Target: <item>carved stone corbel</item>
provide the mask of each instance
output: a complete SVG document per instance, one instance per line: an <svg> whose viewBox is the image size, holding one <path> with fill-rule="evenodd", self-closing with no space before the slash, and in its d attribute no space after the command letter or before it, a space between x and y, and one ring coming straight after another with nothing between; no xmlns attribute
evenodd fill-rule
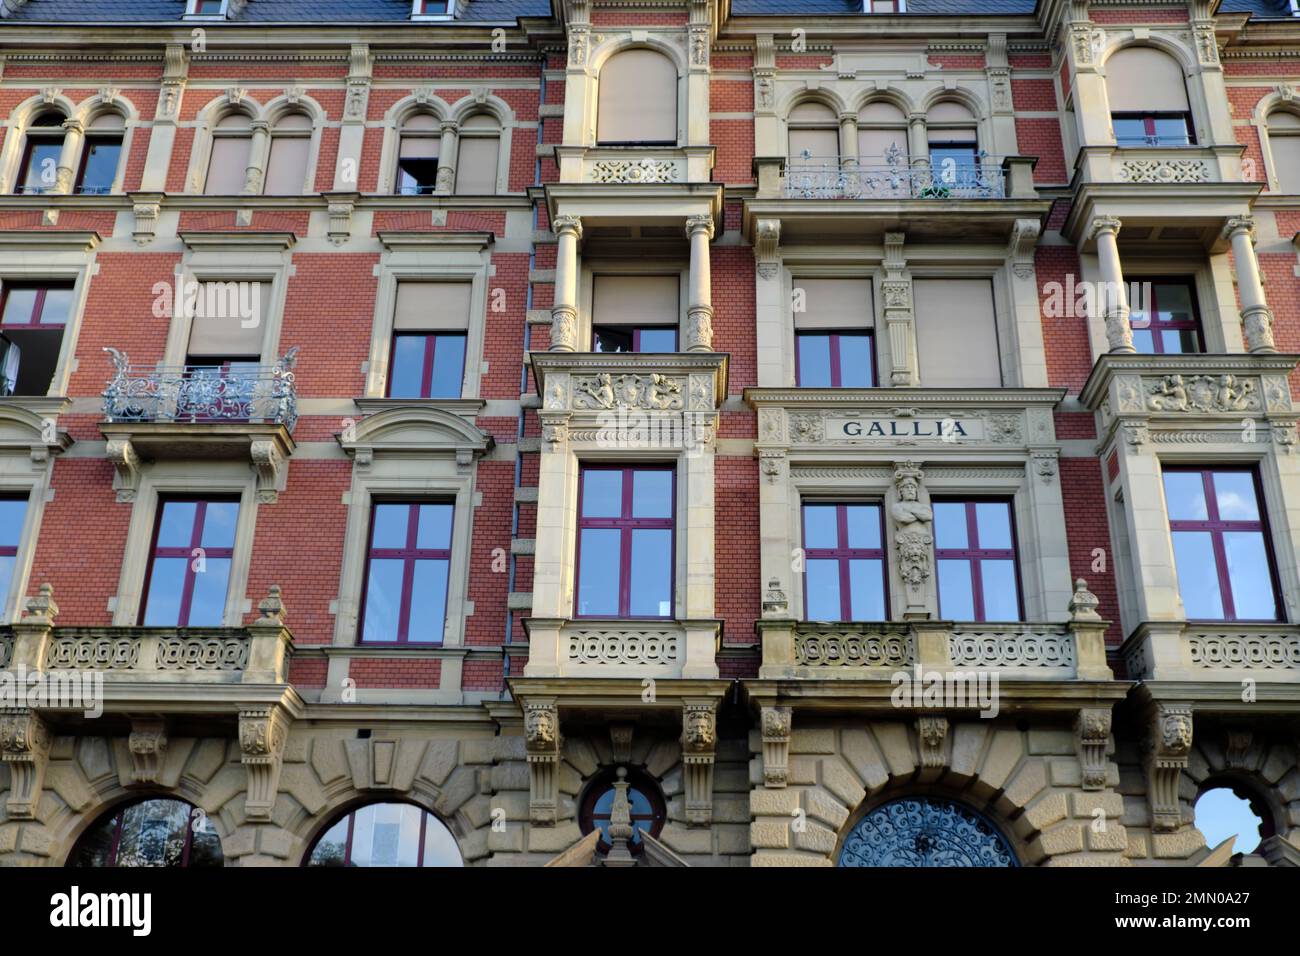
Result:
<svg viewBox="0 0 1300 956"><path fill-rule="evenodd" d="M1253 741L1253 733L1249 728L1235 727L1227 731L1225 737L1224 755L1228 767L1235 770L1242 770L1247 769L1249 755Z"/></svg>
<svg viewBox="0 0 1300 956"><path fill-rule="evenodd" d="M278 705L241 711L239 715L239 735L242 763L247 770L248 786L245 803L246 816L252 820L269 820L277 797L284 747L288 734L290 719Z"/></svg>
<svg viewBox="0 0 1300 956"><path fill-rule="evenodd" d="M1162 704L1157 707L1152 724L1147 763L1148 787L1153 829L1158 832L1177 831L1184 822L1179 796L1179 784L1182 772L1188 766L1193 737L1193 712L1189 704L1170 705Z"/></svg>
<svg viewBox="0 0 1300 956"><path fill-rule="evenodd" d="M115 472L113 487L116 492L116 500L121 503L134 501L139 487L141 461L130 441L122 437L107 440L106 447L106 457L112 462Z"/></svg>
<svg viewBox="0 0 1300 956"><path fill-rule="evenodd" d="M250 454L253 465L257 472L257 492L259 502L266 504L275 503L278 499L278 493L284 488L287 476L286 460L273 440L256 440L250 443Z"/></svg>
<svg viewBox="0 0 1300 956"><path fill-rule="evenodd" d="M162 204L163 193L137 193L130 196L134 218L133 239L139 246L152 242L155 237Z"/></svg>
<svg viewBox="0 0 1300 956"><path fill-rule="evenodd" d="M761 730L763 746L763 761L764 783L766 788L777 789L786 788L788 780L788 760L792 723L792 713L790 707L763 707L761 711Z"/></svg>
<svg viewBox="0 0 1300 956"><path fill-rule="evenodd" d="M10 769L10 783L6 811L9 819L34 819L39 804L51 741L51 734L43 719L31 708L8 708L0 713L0 758Z"/></svg>
<svg viewBox="0 0 1300 956"><path fill-rule="evenodd" d="M1081 771L1082 789L1091 791L1101 790L1106 788L1106 759L1112 723L1112 716L1110 708L1082 708L1077 715L1074 728L1077 753Z"/></svg>
<svg viewBox="0 0 1300 956"><path fill-rule="evenodd" d="M530 782L529 806L531 823L535 826L554 826L557 820L558 805L557 780L562 740L559 728L558 706L554 700L531 700L524 704L524 722L526 753Z"/></svg>
<svg viewBox="0 0 1300 956"><path fill-rule="evenodd" d="M635 726L631 724L617 724L610 727L610 734L612 759L615 764L628 764L631 760L631 750Z"/></svg>
<svg viewBox="0 0 1300 956"><path fill-rule="evenodd" d="M327 236L334 245L344 244L350 237L355 206L361 194L354 193L324 193L328 206L329 222Z"/></svg>
<svg viewBox="0 0 1300 956"><path fill-rule="evenodd" d="M160 718L133 720L128 741L128 747L132 763L131 780L133 785L151 785L159 783L159 776L168 745L166 722Z"/></svg>
<svg viewBox="0 0 1300 956"><path fill-rule="evenodd" d="M767 281L776 278L779 272L779 257L778 252L780 241L781 223L779 219L761 219L756 221L754 253L759 276Z"/></svg>
<svg viewBox="0 0 1300 956"><path fill-rule="evenodd" d="M922 715L917 718L916 727L920 748L921 767L925 769L943 768L946 764L945 751L945 742L948 736L949 722L945 717L936 715Z"/></svg>
<svg viewBox="0 0 1300 956"><path fill-rule="evenodd" d="M683 702L683 730L681 740L682 745L685 783L685 807L688 826L708 826L712 821L712 789L717 737L716 724L716 700L688 700Z"/></svg>

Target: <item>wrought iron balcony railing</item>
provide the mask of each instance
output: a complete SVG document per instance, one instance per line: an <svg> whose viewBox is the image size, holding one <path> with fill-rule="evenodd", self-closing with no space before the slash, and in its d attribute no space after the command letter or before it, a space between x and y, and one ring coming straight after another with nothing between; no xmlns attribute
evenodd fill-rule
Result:
<svg viewBox="0 0 1300 956"><path fill-rule="evenodd" d="M933 167L928 159L914 163L901 154L887 155L884 165L864 165L854 161L836 158L797 157L785 166L782 192L786 198L903 200L908 199L1006 199L1006 181L1002 162L981 153L977 161L971 164L942 161Z"/></svg>
<svg viewBox="0 0 1300 956"><path fill-rule="evenodd" d="M223 422L276 423L292 431L298 418L294 372L298 347L293 347L274 365L221 367L195 365L173 366L133 366L125 353L107 347L115 366L115 373L103 393L105 415L110 422L219 423Z"/></svg>

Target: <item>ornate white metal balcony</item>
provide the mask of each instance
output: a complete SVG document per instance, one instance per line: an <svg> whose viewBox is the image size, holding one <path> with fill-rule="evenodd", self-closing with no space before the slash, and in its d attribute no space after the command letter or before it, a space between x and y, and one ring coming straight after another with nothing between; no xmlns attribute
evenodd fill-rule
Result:
<svg viewBox="0 0 1300 956"><path fill-rule="evenodd" d="M298 418L294 372L298 347L293 347L273 365L223 370L209 366L187 365L179 366L131 365L125 353L113 348L106 348L114 363L115 373L103 392L105 416L109 422L166 422L192 424L224 422L269 423L281 425L292 432Z"/></svg>
<svg viewBox="0 0 1300 956"><path fill-rule="evenodd" d="M785 198L894 200L915 199L1006 199L1006 178L1001 160L980 153L977 164L931 166L928 160L915 162L897 150L886 155L885 165L863 165L851 160L802 156L786 165L781 192Z"/></svg>

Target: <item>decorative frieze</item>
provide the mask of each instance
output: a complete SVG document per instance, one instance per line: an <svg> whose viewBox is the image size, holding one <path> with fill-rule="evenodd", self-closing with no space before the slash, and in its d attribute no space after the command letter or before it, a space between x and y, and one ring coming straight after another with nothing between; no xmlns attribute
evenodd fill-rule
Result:
<svg viewBox="0 0 1300 956"><path fill-rule="evenodd" d="M1185 639L1189 664L1196 668L1207 670L1300 670L1300 634L1284 634L1213 632L1202 627L1198 630L1188 634Z"/></svg>
<svg viewBox="0 0 1300 956"><path fill-rule="evenodd" d="M681 163L671 160L646 157L639 159L596 159L588 163L586 181L596 183L641 184L661 184L681 182L682 178Z"/></svg>
<svg viewBox="0 0 1300 956"><path fill-rule="evenodd" d="M974 667L986 669L1074 669L1077 664L1074 639L1069 632L1051 633L1013 629L1000 629L992 631L965 631L951 636L949 643L953 667Z"/></svg>
<svg viewBox="0 0 1300 956"><path fill-rule="evenodd" d="M165 637L158 639L156 653L156 669L162 671L241 671L248 665L249 641L242 637L221 638L181 637L169 638Z"/></svg>
<svg viewBox="0 0 1300 956"><path fill-rule="evenodd" d="M567 653L569 662L575 664L671 665L680 662L680 634L673 631L591 631L586 629L567 637Z"/></svg>
<svg viewBox="0 0 1300 956"><path fill-rule="evenodd" d="M70 670L75 669L116 670L134 670L140 666L140 640L130 636L75 636L65 637L56 635L50 643L45 662L48 669Z"/></svg>
<svg viewBox="0 0 1300 956"><path fill-rule="evenodd" d="M857 667L897 669L911 667L915 662L914 642L906 625L870 625L870 630L848 626L798 624L794 644L795 662L798 666L826 668Z"/></svg>
<svg viewBox="0 0 1300 956"><path fill-rule="evenodd" d="M1126 159L1120 162L1116 175L1120 181L1141 184L1173 184L1206 183L1211 181L1211 173L1208 165L1205 161L1192 159Z"/></svg>
<svg viewBox="0 0 1300 956"><path fill-rule="evenodd" d="M573 407L577 410L608 410L620 408L631 408L666 411L685 409L684 391L687 380L684 376L671 376L658 373L616 375L605 372L590 376L575 376L573 380Z"/></svg>
<svg viewBox="0 0 1300 956"><path fill-rule="evenodd" d="M1184 375L1176 373L1156 379L1143 379L1143 386L1147 408L1152 411L1177 412L1234 413L1259 410L1262 404L1256 380L1227 374L1217 375Z"/></svg>

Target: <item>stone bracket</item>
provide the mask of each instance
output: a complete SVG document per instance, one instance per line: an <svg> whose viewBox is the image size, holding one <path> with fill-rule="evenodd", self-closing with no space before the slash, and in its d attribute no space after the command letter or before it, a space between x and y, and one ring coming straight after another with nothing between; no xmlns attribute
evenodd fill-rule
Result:
<svg viewBox="0 0 1300 956"><path fill-rule="evenodd" d="M1184 822L1179 796L1179 784L1182 773L1188 766L1193 737L1193 714L1191 706L1186 704L1159 704L1155 713L1150 730L1149 752L1147 762L1148 788L1151 809L1153 831L1168 832L1179 830Z"/></svg>
<svg viewBox="0 0 1300 956"><path fill-rule="evenodd" d="M131 784L136 785L155 785L159 783L159 776L168 746L167 724L162 718L132 719L131 731L128 740L128 747L132 764L131 771Z"/></svg>
<svg viewBox="0 0 1300 956"><path fill-rule="evenodd" d="M557 779L562 745L557 702L553 698L528 700L523 704L526 751L530 785L529 802L530 822L535 826L550 827L556 825L558 813Z"/></svg>
<svg viewBox="0 0 1300 956"><path fill-rule="evenodd" d="M763 763L764 787L772 789L786 788L788 780L788 762L792 721L792 712L790 707L763 707L761 711L761 728L763 747Z"/></svg>
<svg viewBox="0 0 1300 956"><path fill-rule="evenodd" d="M1106 761L1112 722L1112 714L1110 708L1081 708L1077 715L1074 728L1077 753L1081 772L1082 789L1089 791L1098 791L1106 788Z"/></svg>
<svg viewBox="0 0 1300 956"><path fill-rule="evenodd" d="M0 758L10 769L10 784L6 812L10 819L34 819L40 799L51 742L50 731L41 716L30 708L6 708L0 715Z"/></svg>
<svg viewBox="0 0 1300 956"><path fill-rule="evenodd" d="M712 790L717 738L716 717L717 701L713 699L685 699L683 703L683 729L681 738L685 783L685 807L688 826L709 826L712 821Z"/></svg>
<svg viewBox="0 0 1300 956"><path fill-rule="evenodd" d="M244 710L239 713L239 737L242 763L247 770L248 786L245 803L246 816L251 820L269 820L277 797L284 748L291 719L277 704L270 707Z"/></svg>
<svg viewBox="0 0 1300 956"><path fill-rule="evenodd" d="M117 494L116 498L119 503L134 502L140 480L141 461L130 440L125 438L110 438L106 445L106 455L113 465L115 472L113 487Z"/></svg>
<svg viewBox="0 0 1300 956"><path fill-rule="evenodd" d="M943 768L946 764L945 743L948 736L949 723L946 717L934 715L922 715L917 718L916 727L920 748L921 767L927 769Z"/></svg>
<svg viewBox="0 0 1300 956"><path fill-rule="evenodd" d="M287 462L278 442L268 439L252 441L249 448L252 465L257 473L257 493L259 502L266 504L275 503L278 499L278 493L284 490L287 479Z"/></svg>

